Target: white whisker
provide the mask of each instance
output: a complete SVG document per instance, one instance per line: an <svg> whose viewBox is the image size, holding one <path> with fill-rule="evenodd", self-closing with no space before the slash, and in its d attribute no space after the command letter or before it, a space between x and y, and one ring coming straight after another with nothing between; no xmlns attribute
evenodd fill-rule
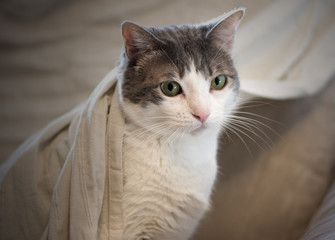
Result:
<svg viewBox="0 0 335 240"><path fill-rule="evenodd" d="M235 134L242 142L245 147L250 155L253 156L253 155L250 149L245 141L239 134L236 128L231 126L232 125L226 124L224 124L223 127L228 130Z"/></svg>
<svg viewBox="0 0 335 240"><path fill-rule="evenodd" d="M269 140L272 145L273 143L273 142L271 138L260 128L254 123L250 123L249 120L242 121L237 119L234 119L234 117L231 117L231 122L236 125L243 127L246 130L252 133L258 137L262 140L269 146L272 146L266 142L263 138L264 137L268 140ZM263 136L261 136L254 131L255 130L259 131L262 135Z"/></svg>
<svg viewBox="0 0 335 240"><path fill-rule="evenodd" d="M250 133L252 134L264 142L267 146L267 147L271 147L272 142L270 138L265 134L262 134L268 139L270 139L271 144L270 144L266 141L264 140L262 136L261 136L256 132L251 129L247 125L247 127L245 126L241 123L237 123L232 121L231 124L237 127L238 128L245 130ZM261 145L255 142L257 142L257 141L253 139L252 140L259 146ZM252 137L246 133L245 134L250 138ZM263 147L262 150L264 150Z"/></svg>
<svg viewBox="0 0 335 240"><path fill-rule="evenodd" d="M248 100L244 101L240 101L238 105L239 105L238 108L248 108L264 106L268 105L269 106L274 107L276 106L271 103L266 101L256 100Z"/></svg>
<svg viewBox="0 0 335 240"><path fill-rule="evenodd" d="M266 128L276 135L277 136L282 139L282 136L276 132L276 131L266 124L258 120L246 117L245 117L238 115L232 115L231 118L234 119L240 120L254 124L258 124ZM260 116L257 114L249 113L249 115L261 117L262 118L273 122L277 122L275 121L265 117ZM247 112L243 112L243 114L248 114ZM282 127L283 125L278 122Z"/></svg>
<svg viewBox="0 0 335 240"><path fill-rule="evenodd" d="M252 116L260 118L274 123L277 124L282 127L286 127L283 124L270 118L257 114L249 112L235 110L235 111L232 112L235 114L243 114Z"/></svg>

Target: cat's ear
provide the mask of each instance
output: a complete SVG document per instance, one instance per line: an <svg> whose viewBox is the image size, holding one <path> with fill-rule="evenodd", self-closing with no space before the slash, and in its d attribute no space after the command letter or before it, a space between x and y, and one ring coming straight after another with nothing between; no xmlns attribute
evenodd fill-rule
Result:
<svg viewBox="0 0 335 240"><path fill-rule="evenodd" d="M126 22L123 22L121 27L125 48L126 53L129 59L135 60L140 52L144 52L144 51L157 49L160 43L160 41L148 31L142 27L136 24L129 21L124 21Z"/></svg>
<svg viewBox="0 0 335 240"><path fill-rule="evenodd" d="M245 13L245 9L243 8L239 8L231 13L229 16L214 25L211 29L207 34L207 37L215 44L229 53L231 53L233 46L235 33Z"/></svg>

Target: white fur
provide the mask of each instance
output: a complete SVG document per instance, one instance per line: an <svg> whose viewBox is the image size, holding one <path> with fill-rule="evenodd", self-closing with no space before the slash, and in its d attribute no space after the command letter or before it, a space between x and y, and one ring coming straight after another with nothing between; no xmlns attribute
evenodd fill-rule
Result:
<svg viewBox="0 0 335 240"><path fill-rule="evenodd" d="M176 79L183 89L183 93L175 97L168 97L159 105L151 104L144 108L139 105L131 103L121 97L121 104L126 117L126 130L124 138L123 164L124 174L123 214L124 226L124 239L128 240L141 239L152 239L169 240L188 239L195 229L199 221L209 206L210 196L217 170L216 157L217 141L222 123L233 107L237 95L228 85L222 91L210 91L210 85L211 79L206 79L192 67L190 72L181 80ZM191 114L195 111L208 111L210 114L204 125Z"/></svg>

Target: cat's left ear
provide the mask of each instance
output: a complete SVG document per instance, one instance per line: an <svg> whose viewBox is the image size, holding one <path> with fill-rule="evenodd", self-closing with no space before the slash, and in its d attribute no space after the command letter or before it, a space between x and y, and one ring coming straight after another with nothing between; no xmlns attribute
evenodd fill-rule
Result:
<svg viewBox="0 0 335 240"><path fill-rule="evenodd" d="M220 48L224 49L226 52L231 53L233 48L234 38L237 29L245 13L245 8L238 8L240 9L235 10L227 17L216 24L210 30L207 34L207 37L215 44Z"/></svg>

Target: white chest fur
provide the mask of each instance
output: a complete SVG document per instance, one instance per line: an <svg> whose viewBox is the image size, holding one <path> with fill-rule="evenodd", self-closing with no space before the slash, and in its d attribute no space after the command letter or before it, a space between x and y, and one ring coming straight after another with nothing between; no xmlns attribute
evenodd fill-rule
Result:
<svg viewBox="0 0 335 240"><path fill-rule="evenodd" d="M188 239L192 233L206 210L209 206L209 200L213 184L215 179L217 167L216 163L217 133L213 133L209 132L201 133L196 136L187 135L168 144L162 143L160 139L153 139L148 135L135 136L129 125L124 138L123 165L124 175L123 215L124 225L124 239L134 240L155 239Z"/></svg>

